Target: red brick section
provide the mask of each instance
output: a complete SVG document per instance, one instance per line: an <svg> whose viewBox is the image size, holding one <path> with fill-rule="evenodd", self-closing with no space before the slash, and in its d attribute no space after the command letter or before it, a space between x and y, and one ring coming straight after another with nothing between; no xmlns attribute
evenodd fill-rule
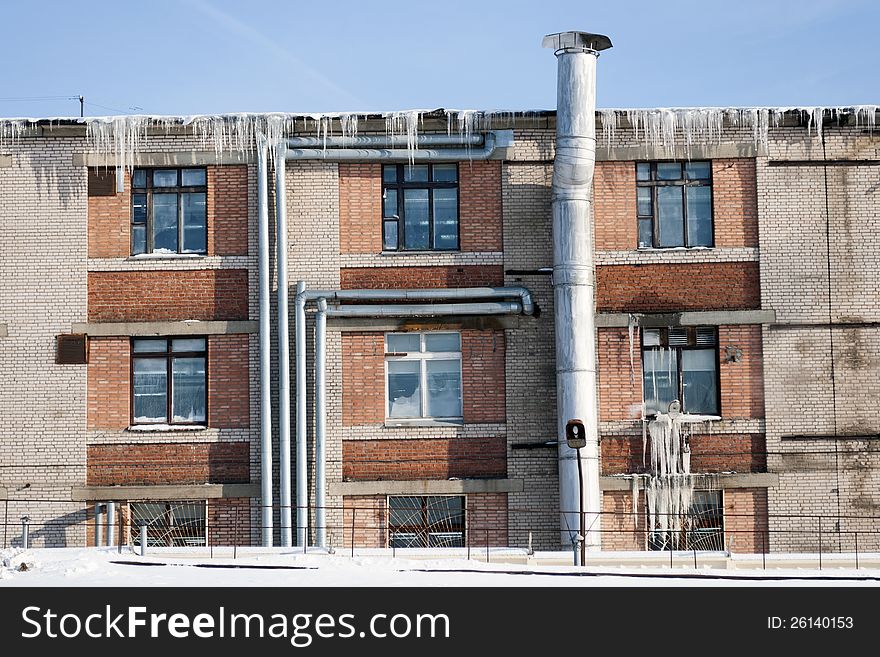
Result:
<svg viewBox="0 0 880 657"><path fill-rule="evenodd" d="M743 325L739 326L719 326L718 337L720 356L720 374L721 409L724 418L763 418L765 414L764 400L762 339L762 330L760 325ZM737 362L724 362L728 346L733 352L738 348L741 352L741 359Z"/></svg>
<svg viewBox="0 0 880 657"><path fill-rule="evenodd" d="M125 176L124 192L108 196L89 196L88 201L88 258L102 258L125 257L130 255L130 219L131 215L130 176L126 171ZM97 167L98 171L104 173L105 167Z"/></svg>
<svg viewBox="0 0 880 657"><path fill-rule="evenodd" d="M224 443L141 443L98 445L90 445L87 449L87 485L93 486L132 485L179 485L213 483L248 483L250 479L249 470L249 458L250 444L246 442Z"/></svg>
<svg viewBox="0 0 880 657"><path fill-rule="evenodd" d="M502 226L501 161L472 161L459 163L460 227L460 250L464 252L480 252L501 251L503 247Z"/></svg>
<svg viewBox="0 0 880 657"><path fill-rule="evenodd" d="M196 270L185 271L88 272L89 321L100 322L171 321L188 319L205 320L247 320L248 270Z"/></svg>
<svg viewBox="0 0 880 657"><path fill-rule="evenodd" d="M119 429L127 427L130 423L130 342L128 338L91 338L90 344L89 362L87 368L87 425L89 429Z"/></svg>
<svg viewBox="0 0 880 657"><path fill-rule="evenodd" d="M207 517L208 531L208 543L212 546L246 546L251 545L250 498L208 499Z"/></svg>
<svg viewBox="0 0 880 657"><path fill-rule="evenodd" d="M387 524L388 520L386 495L370 495L368 496L347 496L343 498L343 527L328 530L331 544L341 544L346 547L351 547L353 542L356 547L375 548L385 547L387 543Z"/></svg>
<svg viewBox="0 0 880 657"><path fill-rule="evenodd" d="M388 528L387 498L383 495L372 495L368 496L347 496L343 498L343 527L332 531L342 533L341 537L337 534L333 538L334 542L342 539L343 546L351 547L353 537L355 547L378 548L387 546ZM466 543L472 547L485 547L488 543L490 547L508 546L508 524L507 495L503 493L481 493L466 495Z"/></svg>
<svg viewBox="0 0 880 657"><path fill-rule="evenodd" d="M756 309L760 307L760 286L758 262L735 262L731 263L710 263L600 266L596 268L597 310L601 312L669 312L715 310L735 310Z"/></svg>
<svg viewBox="0 0 880 657"><path fill-rule="evenodd" d="M367 253L377 253L382 251L382 200L381 163L340 163L338 167L339 171L339 226L340 252L344 254Z"/></svg>
<svg viewBox="0 0 880 657"><path fill-rule="evenodd" d="M350 481L439 479L506 476L506 443L504 437L469 438L354 440L343 441L343 479Z"/></svg>
<svg viewBox="0 0 880 657"><path fill-rule="evenodd" d="M598 355L598 371L600 414L600 421L625 420L641 418L642 390L642 377L640 332L637 327L633 332L632 353L632 367L630 363L630 342L628 329L624 328L597 329Z"/></svg>
<svg viewBox="0 0 880 657"><path fill-rule="evenodd" d="M728 471L743 472L766 472L766 443L764 434L713 434L707 432L693 435L690 439L691 455L691 471L697 473L716 473ZM642 436L604 436L600 441L602 475L637 473L646 473L650 466L650 447L646 450L643 463Z"/></svg>
<svg viewBox="0 0 880 657"><path fill-rule="evenodd" d="M729 550L735 553L758 553L769 550L767 489L761 488L753 489L728 489L723 492L725 541Z"/></svg>
<svg viewBox="0 0 880 657"><path fill-rule="evenodd" d="M462 330L463 419L465 423L481 423L504 422L506 417L505 392L505 340L503 330ZM385 388L384 333L370 332L346 332L342 334L343 368L343 425L377 424L385 421Z"/></svg>
<svg viewBox="0 0 880 657"><path fill-rule="evenodd" d="M449 287L474 287L503 285L503 267L491 265L475 265L473 266L400 267L364 268L345 268L340 270L341 288L346 289L442 288Z"/></svg>
<svg viewBox="0 0 880 657"><path fill-rule="evenodd" d="M737 158L712 160L713 214L716 247L758 247L758 226L756 168L754 159Z"/></svg>
<svg viewBox="0 0 880 657"><path fill-rule="evenodd" d="M232 166L207 166L207 214L208 218L207 247L207 255L248 255L248 170L246 164Z"/></svg>
<svg viewBox="0 0 880 657"><path fill-rule="evenodd" d="M644 500L640 500L640 508L637 516L633 516L632 493L627 491L607 491L602 493L603 499L602 534L601 541L603 550L634 551L642 551L646 549L646 532L645 511L643 506Z"/></svg>
<svg viewBox="0 0 880 657"><path fill-rule="evenodd" d="M594 197L593 209L595 225L594 233L596 250L631 250L637 248L637 217L635 167L635 162L597 162L594 175Z"/></svg>
<svg viewBox="0 0 880 657"><path fill-rule="evenodd" d="M342 396L342 416L344 425L356 425L382 423L385 417L385 393L384 334L373 332L343 332L341 336L342 340L343 385Z"/></svg>
<svg viewBox="0 0 880 657"><path fill-rule="evenodd" d="M249 394L249 335L218 335L208 337L208 400L209 426L221 428L245 428L249 426L250 399Z"/></svg>

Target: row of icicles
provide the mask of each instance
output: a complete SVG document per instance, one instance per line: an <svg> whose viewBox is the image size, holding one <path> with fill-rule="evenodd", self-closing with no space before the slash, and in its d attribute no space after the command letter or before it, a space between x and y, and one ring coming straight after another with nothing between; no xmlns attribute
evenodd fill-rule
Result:
<svg viewBox="0 0 880 657"><path fill-rule="evenodd" d="M123 116L45 119L31 118L0 119L0 148L12 147L39 122L57 123L74 121L85 124L87 141L91 152L114 155L117 165L130 168L152 131L165 132L179 130L191 131L203 149L212 150L219 155L228 152L249 153L254 150L258 133L266 136L272 147L289 134L312 134L321 139L336 134L346 137L357 137L360 122L378 115L365 112L314 114L280 113L176 116L127 115ZM807 133L821 136L824 121L840 122L847 116L851 125L873 130L880 105L863 105L848 107L599 109L600 142L610 147L619 129L626 127L632 130L636 139L651 147L661 147L670 152L680 143L687 148L696 143L718 143L727 129L749 129L756 146L767 146L770 128L780 126L788 114L799 113L806 126ZM498 126L509 126L511 120L544 116L542 111L483 111L451 110L415 110L380 113L385 122L385 131L388 136L406 135L408 150L418 149L417 139L426 116L445 114L448 134L456 133L467 138L475 131L486 131Z"/></svg>

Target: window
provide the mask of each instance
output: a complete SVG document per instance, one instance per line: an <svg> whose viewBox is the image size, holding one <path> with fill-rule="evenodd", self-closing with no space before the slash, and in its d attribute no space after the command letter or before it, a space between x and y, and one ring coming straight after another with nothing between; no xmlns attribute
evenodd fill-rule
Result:
<svg viewBox="0 0 880 657"><path fill-rule="evenodd" d="M140 546L141 524L147 524L147 547L173 547L204 546L208 543L206 539L207 523L207 505L205 501L176 501L172 502L129 502L130 519L130 544Z"/></svg>
<svg viewBox="0 0 880 657"><path fill-rule="evenodd" d="M671 328L643 329L642 334L643 386L646 414L651 415L668 411L669 403L677 399L682 403L682 412L715 415L719 414L717 334L715 327L675 327Z"/></svg>
<svg viewBox="0 0 880 657"><path fill-rule="evenodd" d="M134 169L132 177L131 251L134 255L148 253L178 253L205 254L207 241L206 196L206 168L193 169Z"/></svg>
<svg viewBox="0 0 880 657"><path fill-rule="evenodd" d="M206 338L157 338L133 339L132 344L132 415L134 424L154 424L159 423L182 424L204 424L206 419Z"/></svg>
<svg viewBox="0 0 880 657"><path fill-rule="evenodd" d="M420 496L404 497L388 497L389 509L389 547L401 548L416 547L465 547L465 516L464 497L456 496Z"/></svg>
<svg viewBox="0 0 880 657"><path fill-rule="evenodd" d="M383 250L455 250L459 249L458 168L455 163L447 164L383 165Z"/></svg>
<svg viewBox="0 0 880 657"><path fill-rule="evenodd" d="M695 490L692 494L691 503L687 517L682 519L680 530L651 530L648 537L648 546L650 550L702 550L719 551L725 549L724 542L722 491Z"/></svg>
<svg viewBox="0 0 880 657"><path fill-rule="evenodd" d="M427 418L446 420L462 420L461 338L459 333L453 332L427 333L391 333L386 335L386 347L387 417L392 419Z"/></svg>
<svg viewBox="0 0 880 657"><path fill-rule="evenodd" d="M638 231L638 248L699 247L709 247L713 245L711 163L707 161L682 162L641 162L636 164Z"/></svg>

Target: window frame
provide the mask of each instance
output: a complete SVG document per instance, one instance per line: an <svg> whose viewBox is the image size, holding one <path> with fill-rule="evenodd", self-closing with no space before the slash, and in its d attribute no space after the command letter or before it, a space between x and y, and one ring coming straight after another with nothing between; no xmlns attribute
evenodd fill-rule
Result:
<svg viewBox="0 0 880 657"><path fill-rule="evenodd" d="M467 522L467 495L387 495L386 500L387 525L386 545L398 549L406 549L392 546L393 536L395 532L412 534L416 535L421 544L417 546L408 546L409 548L424 549L429 549L465 547L468 545ZM432 532L436 533L461 533L461 546L430 546L431 525L429 519L430 500L438 499L461 499L460 525L450 525L448 532ZM392 518L391 499L412 499L414 498L421 500L421 507L420 511L421 517L420 524L392 526Z"/></svg>
<svg viewBox="0 0 880 657"><path fill-rule="evenodd" d="M129 346L130 352L129 392L130 396L130 426L153 426L158 425L207 427L210 414L208 385L210 380L209 363L209 342L207 336L202 335L184 336L143 336L131 337ZM174 358L199 358L204 358L205 381L204 385L205 403L205 419L201 421L174 421L173 410L173 378L172 367ZM135 414L135 359L165 359L166 369L166 404L165 409L166 417L165 421L156 422L137 421ZM176 339L201 339L205 341L204 351L172 351L172 342ZM134 343L139 340L166 340L166 347L164 352L134 352Z"/></svg>
<svg viewBox="0 0 880 657"><path fill-rule="evenodd" d="M409 424L424 422L436 422L462 424L464 419L464 392L462 362L463 358L462 345L462 335L460 331L391 331L385 333L383 337L384 347L384 401L385 423L389 425ZM427 370L427 362L433 360L444 361L457 360L460 386L461 390L460 399L462 415L457 416L437 416L427 415L428 401ZM421 415L408 417L395 417L390 415L389 378L389 370L388 363L401 361L419 362L419 378ZM426 335L454 334L459 336L459 352L432 352L426 351ZM391 352L388 348L388 338L392 335L419 335L420 352Z"/></svg>
<svg viewBox="0 0 880 657"><path fill-rule="evenodd" d="M634 163L635 169L636 191L636 235L637 249L648 250L686 249L715 248L715 196L712 159L687 161L683 160L638 161ZM671 187L682 187L682 213L683 241L682 245L659 246L659 219L658 188ZM688 235L688 219L687 196L686 191L688 187L709 187L711 191L711 239L708 245L690 245ZM682 178L674 180L660 180L657 175L657 164L677 164L681 166ZM705 163L709 165L709 175L707 179L687 180L686 164ZM639 213L638 198L638 188L651 188L652 215L643 215ZM652 232L650 245L642 246L639 238L641 222L650 220ZM648 164L650 168L651 180L638 180L638 168L640 164Z"/></svg>
<svg viewBox="0 0 880 657"><path fill-rule="evenodd" d="M461 252L461 191L460 168L458 162L430 162L411 165L407 163L383 164L381 168L382 189L381 206L381 225L380 236L383 252L388 253ZM405 231L406 218L404 211L404 192L408 189L426 189L428 193L428 227L429 247L423 248L406 248ZM434 189L456 189L456 248L437 248L434 243ZM455 165L456 181L434 181L434 165ZM428 180L405 182L404 173L409 166L428 166ZM397 193L397 214L393 217L385 217L385 200L388 189L394 189ZM397 223L397 248L388 248L385 242L385 223ZM391 183L385 181L385 169L391 167L396 167L396 181Z"/></svg>
<svg viewBox="0 0 880 657"><path fill-rule="evenodd" d="M658 351L662 349L674 349L676 357L677 377L677 399L682 403L682 413L691 413L684 406L682 356L684 351L692 351L714 349L715 376L714 380L717 405L713 412L699 411L698 414L722 416L722 404L720 378L720 353L717 326L702 325L700 326L674 327L643 327L640 335L641 347L642 382L643 382L642 403L646 403L644 386L645 376L645 360L644 353L648 351ZM688 336L688 345L670 345L668 336L670 328L683 329L687 330ZM714 345L698 345L696 338L698 329L712 329L714 333ZM660 344L646 346L644 336L645 329L651 331L656 330L660 332ZM646 408L646 417L654 417L656 412L648 413Z"/></svg>
<svg viewBox="0 0 880 657"><path fill-rule="evenodd" d="M154 244L153 227L153 193L174 193L177 197L177 255L200 256L206 256L208 251L208 227L209 222L207 205L208 199L208 166L198 166L196 167L138 167L132 170L130 178L131 183L130 198L130 256L147 255L173 255L171 254L156 253ZM185 193L204 193L206 206L205 211L205 251L183 251L184 223L181 219L183 198ZM135 253L134 232L135 223L134 218L135 194L142 194L146 195L145 243L145 249L143 253ZM178 184L172 187L154 187L153 180L155 171L170 171L175 170ZM192 171L202 170L205 176L205 184L200 186L182 185L182 174L183 170ZM146 183L144 187L136 187L134 183L136 171L146 171Z"/></svg>

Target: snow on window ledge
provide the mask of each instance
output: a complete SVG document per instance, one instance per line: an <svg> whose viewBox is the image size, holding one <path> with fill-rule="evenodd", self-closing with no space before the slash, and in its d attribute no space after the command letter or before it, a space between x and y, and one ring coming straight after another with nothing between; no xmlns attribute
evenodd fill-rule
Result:
<svg viewBox="0 0 880 657"><path fill-rule="evenodd" d="M444 419L422 418L414 418L410 419L402 418L387 418L384 423L385 428L418 427L432 427L455 426L461 426L464 424L463 419Z"/></svg>
<svg viewBox="0 0 880 657"><path fill-rule="evenodd" d="M206 254L200 253L180 253L168 251L155 251L151 253L145 253L133 255L128 257L128 260L151 260L174 259L197 259L207 257Z"/></svg>
<svg viewBox="0 0 880 657"><path fill-rule="evenodd" d="M202 431L208 428L206 425L181 425L159 424L138 424L127 427L126 431L135 432L171 432Z"/></svg>

